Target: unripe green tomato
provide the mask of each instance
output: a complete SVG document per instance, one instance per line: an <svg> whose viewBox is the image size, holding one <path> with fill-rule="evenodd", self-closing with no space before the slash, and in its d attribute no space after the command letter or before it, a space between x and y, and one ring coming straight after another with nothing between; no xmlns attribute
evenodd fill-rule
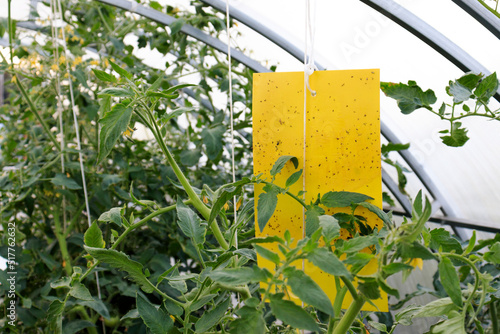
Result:
<svg viewBox="0 0 500 334"><path fill-rule="evenodd" d="M104 324L108 327L116 327L120 322L120 318L118 316L114 316L109 319L104 319Z"/></svg>

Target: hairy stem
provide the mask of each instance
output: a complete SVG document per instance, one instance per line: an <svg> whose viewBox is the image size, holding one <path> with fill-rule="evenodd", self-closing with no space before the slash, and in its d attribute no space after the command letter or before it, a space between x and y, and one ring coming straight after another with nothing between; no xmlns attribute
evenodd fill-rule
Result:
<svg viewBox="0 0 500 334"><path fill-rule="evenodd" d="M358 296L360 297L354 299L350 306L336 327L331 334L343 334L347 333L350 327L360 312L362 307L365 303L366 299L362 296Z"/></svg>
<svg viewBox="0 0 500 334"><path fill-rule="evenodd" d="M169 163L181 184L191 200L193 205L207 221L210 217L211 211L202 201L198 195L197 195L170 152L162 140L161 142L164 145L160 145ZM221 247L226 250L229 249L229 245L225 239L216 221L214 221L210 226L211 230Z"/></svg>
<svg viewBox="0 0 500 334"><path fill-rule="evenodd" d="M492 333L499 333L498 318L496 306L495 301L496 303L496 299L493 299L490 305L490 310L489 308L490 313Z"/></svg>
<svg viewBox="0 0 500 334"><path fill-rule="evenodd" d="M148 124L154 135L160 147L181 184L192 202L192 204L203 217L207 220L210 218L211 211L202 201L196 193L186 177L178 165L173 156L162 139L161 136L161 132L151 112L146 104L141 101L141 104L151 120ZM220 245L225 250L229 249L229 245L225 239L217 223L213 222L209 227Z"/></svg>
<svg viewBox="0 0 500 334"><path fill-rule="evenodd" d="M71 258L68 251L66 239L64 234L59 215L59 209L56 208L54 212L54 223L56 238L57 238L63 261L63 266L65 270L67 275L69 276L73 273L71 262Z"/></svg>
<svg viewBox="0 0 500 334"><path fill-rule="evenodd" d="M226 285L221 283L217 283L212 287L215 288L221 288L221 289L230 291L235 292L240 294L242 298L242 300L245 300L251 297L250 289L246 286L242 286L238 287L229 285Z"/></svg>
<svg viewBox="0 0 500 334"><path fill-rule="evenodd" d="M13 78L21 94L28 105L30 110L36 117L42 126L44 132L48 135L50 140L54 143L55 148L59 151L62 151L55 137L44 120L39 113L30 97L27 93L18 76L13 70L12 72ZM7 61L2 53L0 51L0 55L5 62ZM13 66L12 62L10 66Z"/></svg>
<svg viewBox="0 0 500 334"><path fill-rule="evenodd" d="M359 297L359 296L356 289L353 284L349 279L345 277L341 277L341 279L345 285L345 286L349 291L353 298L354 299L360 298Z"/></svg>
<svg viewBox="0 0 500 334"><path fill-rule="evenodd" d="M333 333L333 331L336 326L337 321L341 318L340 317L342 306L343 301L347 292L347 287L344 285L342 288L340 282L340 278L336 276L335 279L336 289L337 293L334 302L333 306L334 312L334 317L330 317L328 329L327 333L329 334Z"/></svg>
<svg viewBox="0 0 500 334"><path fill-rule="evenodd" d="M93 323L94 321L93 322L91 318L87 313L87 312L83 306L78 305L73 308L72 311L74 311L78 313L82 319ZM96 327L87 327L88 333L91 334L98 334Z"/></svg>

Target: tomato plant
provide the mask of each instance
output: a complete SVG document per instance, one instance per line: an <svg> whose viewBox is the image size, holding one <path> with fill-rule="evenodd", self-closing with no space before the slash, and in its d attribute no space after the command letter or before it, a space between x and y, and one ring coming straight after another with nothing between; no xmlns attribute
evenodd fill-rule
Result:
<svg viewBox="0 0 500 334"><path fill-rule="evenodd" d="M7 102L1 107L2 126L2 174L0 180L2 230L15 229L13 246L8 233L2 236L1 256L15 255L16 278L13 286L7 270L0 271L3 330L18 333L104 333L293 333L298 329L322 333L365 333L374 329L387 334L419 317L439 316L443 319L431 328L431 333L498 331L497 313L500 252L499 238L481 241L474 236L466 243L461 242L444 229L429 230L425 225L432 211L429 201L420 192L413 200L412 215L396 226L390 214L372 205L369 197L358 193L331 191L306 204L288 187L299 179L294 177L284 185L251 173L251 71L236 64L234 86L236 143L236 182L229 182L228 119L213 101L217 91L228 91L228 67L218 52L179 33L182 24L189 24L217 36L225 29L222 16L195 2L193 13L150 1L148 5L176 17L176 23L170 29L96 2L66 1L63 22L68 51L65 55L53 37L23 45L15 22L3 23L10 36L10 48L2 50L1 70L9 77ZM293 240L289 234L254 239L254 207L265 213L257 218L263 229L274 212L275 203L284 196L289 196L307 213L322 208L349 207L351 214L341 223L333 215L311 215L314 227L303 240ZM452 125L446 143L465 144L464 131L452 110L470 98L475 104L472 116L478 116L480 107L489 118L488 101L498 86L497 78L469 74L449 84L448 90L454 99L450 112L435 112ZM420 291L404 296L386 280L394 274L408 275L425 260L438 262L435 301L425 305L400 306ZM432 94L410 85L381 85L384 92L396 98L406 113L435 103ZM371 312L360 311L364 305L380 297L381 291L395 297L397 313L391 321L375 321ZM331 301L315 281L294 264L306 260L332 276L338 295ZM161 70L144 64L135 51L148 47L164 56L174 52ZM357 207L363 207L375 213L384 228L360 229ZM71 80L82 148L77 149L70 97ZM296 157L280 157L270 174L284 173L284 165L294 163ZM87 212L80 163L82 153L89 204ZM368 276L359 272L371 261L377 262L377 271ZM253 199L252 185L264 184L265 196ZM257 265L257 255L273 263L274 271ZM15 319L10 321L8 307L12 299L17 305ZM178 83L196 72L196 84ZM348 309L342 311L342 303L348 294L353 300ZM41 35L51 22L39 20ZM137 44L125 42L130 35L137 36ZM341 229L348 230L348 239L339 238ZM408 106L418 96L423 103ZM269 244L277 245L277 252L268 249ZM386 147L384 153L399 148ZM140 138L139 131L151 137ZM233 204L238 213L235 220Z"/></svg>

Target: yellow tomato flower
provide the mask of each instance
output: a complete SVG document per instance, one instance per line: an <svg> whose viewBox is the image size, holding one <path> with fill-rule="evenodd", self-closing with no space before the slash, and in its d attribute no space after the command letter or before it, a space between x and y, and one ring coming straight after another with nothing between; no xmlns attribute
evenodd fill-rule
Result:
<svg viewBox="0 0 500 334"><path fill-rule="evenodd" d="M52 64L51 66L51 70L56 71L60 70L59 69L59 66L56 64Z"/></svg>
<svg viewBox="0 0 500 334"><path fill-rule="evenodd" d="M238 211L242 204L243 198L244 197L240 197L236 204L236 210Z"/></svg>
<svg viewBox="0 0 500 334"><path fill-rule="evenodd" d="M134 130L129 127L128 127L126 131L123 134L124 136L131 137L134 131Z"/></svg>
<svg viewBox="0 0 500 334"><path fill-rule="evenodd" d="M229 208L229 207L228 203L225 203L223 207L225 211L226 209L226 212Z"/></svg>
<svg viewBox="0 0 500 334"><path fill-rule="evenodd" d="M99 61L100 60L91 60L90 63L91 65L98 66L100 64Z"/></svg>
<svg viewBox="0 0 500 334"><path fill-rule="evenodd" d="M82 58L83 57L79 56L75 58L73 62L73 65L76 66L81 63L82 63Z"/></svg>
<svg viewBox="0 0 500 334"><path fill-rule="evenodd" d="M409 264L415 268L417 267L421 270L423 270L423 260L420 258L415 258L411 260Z"/></svg>
<svg viewBox="0 0 500 334"><path fill-rule="evenodd" d="M64 64L66 61L66 57L63 55L61 55L59 59L59 63L62 64Z"/></svg>

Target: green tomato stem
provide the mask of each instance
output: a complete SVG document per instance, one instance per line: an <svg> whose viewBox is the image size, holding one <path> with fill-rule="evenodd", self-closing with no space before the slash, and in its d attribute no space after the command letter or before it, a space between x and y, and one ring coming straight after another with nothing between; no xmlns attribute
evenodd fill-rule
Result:
<svg viewBox="0 0 500 334"><path fill-rule="evenodd" d="M345 285L345 286L349 291L353 299L355 299L359 298L359 294L358 294L356 289L353 284L348 278L344 277L340 277L343 282Z"/></svg>
<svg viewBox="0 0 500 334"><path fill-rule="evenodd" d="M48 135L50 140L54 143L55 148L59 151L61 151L61 150L60 146L52 132L50 130L47 124L43 119L34 105L34 104L29 96L26 91L19 78L16 73L15 75L14 73L15 82L16 80L16 85L21 93L21 94L26 101L29 107L29 108L36 117L42 126L42 127L47 135Z"/></svg>
<svg viewBox="0 0 500 334"><path fill-rule="evenodd" d="M11 4L12 0L8 0L8 27L9 43L10 55L11 65L13 65L13 36L12 26L11 9Z"/></svg>
<svg viewBox="0 0 500 334"><path fill-rule="evenodd" d="M172 155L162 140L160 145L169 163L181 184L191 200L193 205L207 221L210 217L211 211L202 201L196 193L185 176L182 172ZM223 235L217 223L214 221L210 226L212 232L222 248L226 250L229 249L229 245Z"/></svg>
<svg viewBox="0 0 500 334"><path fill-rule="evenodd" d="M86 309L82 306L80 305L73 307L72 311L76 312L80 315L82 319L90 322L94 322L91 318L87 313ZM88 330L89 334L98 334L96 327L88 327Z"/></svg>
<svg viewBox="0 0 500 334"><path fill-rule="evenodd" d="M355 298L338 324L334 330L333 330L332 334L346 334L360 312L362 307L365 303L366 299L362 296L357 297L359 298Z"/></svg>
<svg viewBox="0 0 500 334"><path fill-rule="evenodd" d="M491 329L492 327L492 333L499 333L498 318L496 306L495 301L496 303L496 299L492 299L491 304L490 302L490 307L489 312L490 310L490 316L492 324Z"/></svg>
<svg viewBox="0 0 500 334"><path fill-rule="evenodd" d="M345 285L341 288L340 282L340 278L336 275L335 280L335 281L337 293L333 304L334 314L335 317L330 317L328 329L327 333L329 334L333 333L333 331L336 326L337 321L340 317L342 306L343 301L347 292L347 288Z"/></svg>
<svg viewBox="0 0 500 334"><path fill-rule="evenodd" d="M55 233L59 246L64 263L64 268L68 276L71 276L72 272L73 272L71 262L71 258L68 251L66 239L62 229L59 214L59 209L56 208L54 212L54 225Z"/></svg>
<svg viewBox="0 0 500 334"><path fill-rule="evenodd" d="M242 298L242 300L245 300L251 297L251 294L248 287L246 286L234 286L218 283L217 283L212 287L215 288L220 288L224 290L232 291L240 294Z"/></svg>
<svg viewBox="0 0 500 334"><path fill-rule="evenodd" d="M173 156L162 139L161 136L161 132L157 124L154 120L152 113L143 101L142 105L151 120L148 125L153 132L157 141L167 160L187 194L191 200L193 205L207 221L210 218L211 211L202 201L196 193L175 160ZM229 249L229 245L223 235L217 223L213 222L209 227L220 245L225 250Z"/></svg>

